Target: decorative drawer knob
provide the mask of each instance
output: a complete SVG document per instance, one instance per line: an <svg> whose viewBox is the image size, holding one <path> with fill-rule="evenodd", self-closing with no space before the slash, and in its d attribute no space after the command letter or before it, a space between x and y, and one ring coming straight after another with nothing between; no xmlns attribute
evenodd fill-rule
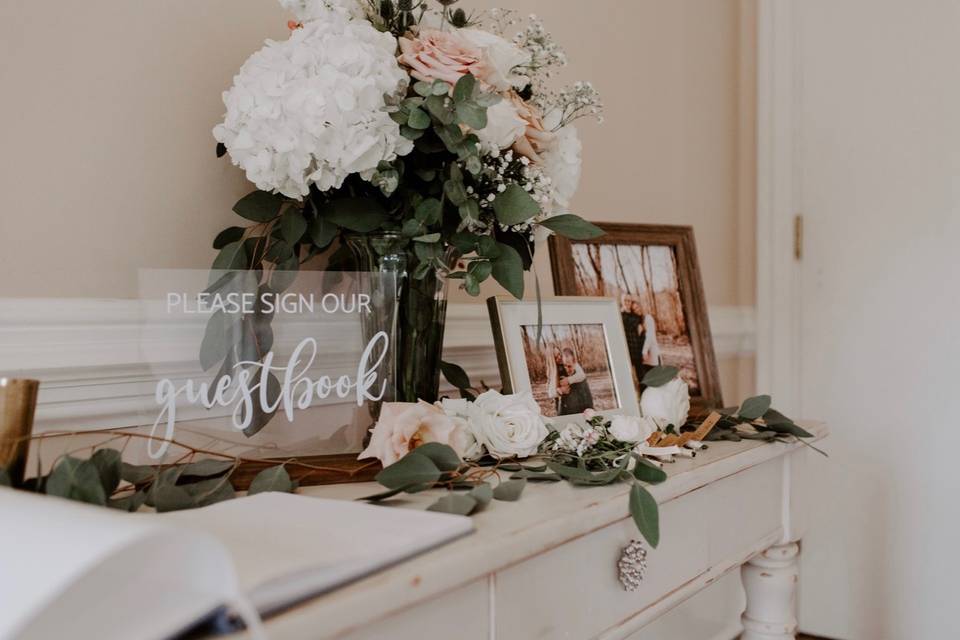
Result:
<svg viewBox="0 0 960 640"><path fill-rule="evenodd" d="M641 541L633 540L623 548L618 564L618 576L625 591L634 591L638 589L644 577L647 566L647 550Z"/></svg>

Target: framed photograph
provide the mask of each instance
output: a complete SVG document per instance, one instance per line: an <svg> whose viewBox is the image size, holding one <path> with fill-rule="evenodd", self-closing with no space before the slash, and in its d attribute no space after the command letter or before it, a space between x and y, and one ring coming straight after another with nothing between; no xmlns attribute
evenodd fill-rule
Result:
<svg viewBox="0 0 960 640"><path fill-rule="evenodd" d="M504 394L529 390L547 418L578 417L587 409L609 414L624 413L639 415L638 399L632 380L631 366L616 299L569 297L541 301L542 323L538 325L539 311L536 301L520 301L505 297L491 297L488 303Z"/></svg>
<svg viewBox="0 0 960 640"><path fill-rule="evenodd" d="M721 391L692 228L681 226L597 223L607 234L593 240L573 241L557 236L550 237L549 244L555 291L558 296L610 296L617 300L632 368L631 376L638 395L643 390L640 382L647 371L657 365L675 366L689 386L693 409L705 410L722 406Z"/></svg>

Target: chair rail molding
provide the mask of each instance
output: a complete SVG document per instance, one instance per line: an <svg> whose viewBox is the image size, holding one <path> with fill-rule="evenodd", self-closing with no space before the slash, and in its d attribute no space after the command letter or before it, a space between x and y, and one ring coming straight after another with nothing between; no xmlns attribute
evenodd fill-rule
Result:
<svg viewBox="0 0 960 640"><path fill-rule="evenodd" d="M38 431L123 426L142 411L144 390L152 380L177 372L177 358L188 359L192 354L174 356L161 372L143 361L139 341L139 303L135 300L62 298L0 298L0 376L39 377L42 381L35 424ZM474 384L498 385L499 376L489 319L485 304L451 303L448 307L447 326L444 345L444 359L458 363L468 372ZM716 351L719 357L752 356L755 343L755 314L752 307L719 306L708 309ZM453 392L452 387L446 386L444 391Z"/></svg>
<svg viewBox="0 0 960 640"><path fill-rule="evenodd" d="M776 0L759 0L757 25L757 210L756 243L757 268L756 387L767 391L777 399L777 405L789 414L799 409L801 352L799 335L800 299L799 263L794 253L794 217L803 210L798 200L799 180L795 159L796 115L800 105L801 89L795 67L797 40L793 3Z"/></svg>

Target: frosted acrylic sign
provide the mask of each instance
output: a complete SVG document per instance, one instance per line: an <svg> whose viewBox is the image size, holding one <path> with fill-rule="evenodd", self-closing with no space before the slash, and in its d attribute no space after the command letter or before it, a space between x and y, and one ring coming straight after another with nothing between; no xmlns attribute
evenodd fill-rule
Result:
<svg viewBox="0 0 960 640"><path fill-rule="evenodd" d="M198 449L247 458L280 458L358 453L382 401L392 400L394 379L392 345L396 306L396 282L392 273L306 272L297 273L236 271L145 270L140 272L141 356L152 374L141 388L144 421L139 425L151 435L146 441L146 456L154 462L166 460L179 442Z"/></svg>

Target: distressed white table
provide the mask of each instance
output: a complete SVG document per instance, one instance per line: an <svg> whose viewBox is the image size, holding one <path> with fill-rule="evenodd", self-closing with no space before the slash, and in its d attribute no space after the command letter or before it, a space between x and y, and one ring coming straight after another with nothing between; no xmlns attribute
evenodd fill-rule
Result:
<svg viewBox="0 0 960 640"><path fill-rule="evenodd" d="M626 592L618 580L617 562L625 545L640 537L627 511L626 484L600 488L576 488L565 483L529 484L520 502L496 502L475 517L477 533L285 612L266 622L270 638L420 639L425 637L491 640L648 638L643 629L731 572L740 569L747 603L741 620L744 640L793 639L796 628L795 600L799 546L810 501L804 490L807 457L814 454L802 444L767 444L745 441L711 443L709 450L667 466L669 481L650 489L660 505L661 537L659 548L648 550L646 572L639 590ZM349 499L377 491L373 484L306 488L307 495ZM402 499L404 506L421 509L437 495L432 492ZM803 425L822 439L828 431L824 425L807 423ZM688 630L678 637L698 640L707 631Z"/></svg>

